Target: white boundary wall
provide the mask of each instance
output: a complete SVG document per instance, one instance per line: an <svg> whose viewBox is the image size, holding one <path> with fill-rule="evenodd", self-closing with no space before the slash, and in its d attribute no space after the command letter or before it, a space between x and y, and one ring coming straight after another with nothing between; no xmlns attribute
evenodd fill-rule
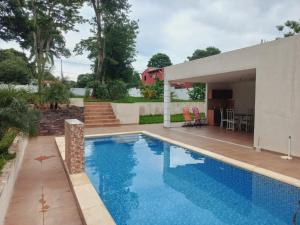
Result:
<svg viewBox="0 0 300 225"><path fill-rule="evenodd" d="M23 159L26 147L27 147L28 142L28 138L26 137L17 136L12 145L11 148L15 148L16 153L16 157L12 160L10 161L6 164L1 172L0 179L0 224L4 223L5 216L13 193L15 182L19 172Z"/></svg>

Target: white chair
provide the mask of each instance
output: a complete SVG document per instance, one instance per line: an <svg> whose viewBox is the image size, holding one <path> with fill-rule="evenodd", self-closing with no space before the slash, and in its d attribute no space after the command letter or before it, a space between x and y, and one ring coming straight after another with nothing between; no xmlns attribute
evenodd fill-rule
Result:
<svg viewBox="0 0 300 225"><path fill-rule="evenodd" d="M224 127L224 123L225 121L227 125L228 119L224 117L224 111L222 107L220 110L221 115L220 128Z"/></svg>
<svg viewBox="0 0 300 225"><path fill-rule="evenodd" d="M248 115L244 115L246 116L242 116L240 121L239 124L239 130L242 130L243 127L245 127L245 130L247 133L250 127L250 116Z"/></svg>
<svg viewBox="0 0 300 225"><path fill-rule="evenodd" d="M229 130L230 130L234 131L235 130L236 120L235 122L234 110L232 109L227 109L227 125L226 129Z"/></svg>

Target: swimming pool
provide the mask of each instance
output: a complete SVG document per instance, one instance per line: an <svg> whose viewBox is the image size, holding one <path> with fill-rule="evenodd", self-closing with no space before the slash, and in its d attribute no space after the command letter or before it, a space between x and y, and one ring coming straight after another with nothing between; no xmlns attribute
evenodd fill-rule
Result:
<svg viewBox="0 0 300 225"><path fill-rule="evenodd" d="M278 225L293 224L293 217L300 199L300 189L273 179L221 162L192 151L143 134L126 134L99 138L85 139L85 163L86 172L96 190L112 216L118 225L199 225L223 225L227 224L238 225Z"/></svg>

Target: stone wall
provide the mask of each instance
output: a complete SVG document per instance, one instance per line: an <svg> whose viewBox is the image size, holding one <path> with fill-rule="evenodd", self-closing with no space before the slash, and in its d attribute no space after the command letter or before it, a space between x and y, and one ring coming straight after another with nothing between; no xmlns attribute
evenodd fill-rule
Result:
<svg viewBox="0 0 300 225"><path fill-rule="evenodd" d="M84 171L84 124L78 120L76 119L67 119L69 120L65 120L65 162L67 166L68 170L70 174L79 173Z"/></svg>

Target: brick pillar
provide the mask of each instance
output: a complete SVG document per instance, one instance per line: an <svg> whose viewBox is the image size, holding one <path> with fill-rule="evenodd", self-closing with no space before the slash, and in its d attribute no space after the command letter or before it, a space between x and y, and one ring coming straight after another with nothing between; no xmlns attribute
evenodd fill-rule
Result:
<svg viewBox="0 0 300 225"><path fill-rule="evenodd" d="M80 121L76 119L67 119L69 120L65 120L65 160L68 170L70 174L79 173L83 172L84 170L84 124Z"/></svg>

